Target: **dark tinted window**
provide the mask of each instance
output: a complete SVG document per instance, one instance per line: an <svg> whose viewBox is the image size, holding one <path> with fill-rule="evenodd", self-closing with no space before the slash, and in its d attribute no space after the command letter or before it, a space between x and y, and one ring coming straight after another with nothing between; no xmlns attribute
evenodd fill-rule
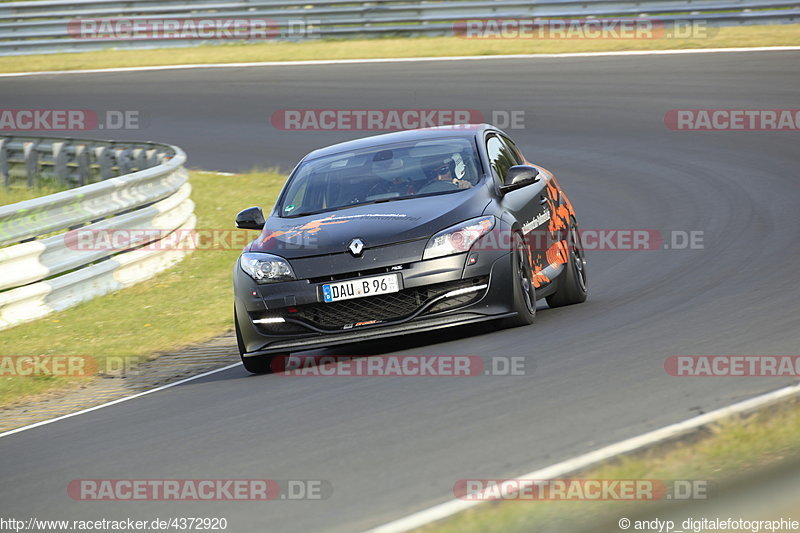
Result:
<svg viewBox="0 0 800 533"><path fill-rule="evenodd" d="M487 151L491 167L494 173L502 182L508 170L512 166L523 163L516 150L497 135L491 135L487 141Z"/></svg>
<svg viewBox="0 0 800 533"><path fill-rule="evenodd" d="M437 138L425 140L374 146L349 152L338 153L304 161L295 171L290 179L279 207L282 217L292 217L346 208L372 202L401 200L417 196L455 192L476 186L480 178L478 156L474 143L470 140L459 138Z"/></svg>
<svg viewBox="0 0 800 533"><path fill-rule="evenodd" d="M501 135L501 139L505 142L504 143L508 145L514 155L517 162L514 164L525 164L524 159L520 151L513 141L512 141L506 137L502 136Z"/></svg>

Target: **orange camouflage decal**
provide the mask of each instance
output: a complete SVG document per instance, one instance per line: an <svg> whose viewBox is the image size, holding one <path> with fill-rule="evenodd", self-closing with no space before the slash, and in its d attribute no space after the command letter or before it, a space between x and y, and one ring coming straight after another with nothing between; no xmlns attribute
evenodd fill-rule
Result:
<svg viewBox="0 0 800 533"><path fill-rule="evenodd" d="M549 265L557 266L558 265L567 263L568 258L567 247L563 241L559 241L549 248L546 252L546 257Z"/></svg>
<svg viewBox="0 0 800 533"><path fill-rule="evenodd" d="M265 235L257 244L261 246L265 245L271 239L286 235L289 239L305 235L313 235L319 232L324 226L334 224L340 224L348 222L353 219L336 219L335 214L331 216L316 220L285 230L277 230Z"/></svg>
<svg viewBox="0 0 800 533"><path fill-rule="evenodd" d="M533 275L533 283L535 288L537 288L544 284L548 283L551 281L549 277L540 272Z"/></svg>
<svg viewBox="0 0 800 533"><path fill-rule="evenodd" d="M535 265L532 279L533 283L536 288L551 281L550 277L544 273L545 269L550 268L554 269L562 264L566 264L568 259L568 254L566 244L562 241L558 241L547 249L545 254L548 264L543 266L540 264Z"/></svg>
<svg viewBox="0 0 800 533"><path fill-rule="evenodd" d="M533 285L537 288L552 281L543 271L551 265L555 267L566 263L568 258L568 250L566 240L571 218L575 215L568 199L558 185L553 174L544 168L526 161L526 163L537 168L547 179L546 191L547 205L551 215L548 227L548 234L549 242L556 242L546 250L544 255L548 264L543 264L539 257L535 257L532 249L528 246L528 257L531 265Z"/></svg>

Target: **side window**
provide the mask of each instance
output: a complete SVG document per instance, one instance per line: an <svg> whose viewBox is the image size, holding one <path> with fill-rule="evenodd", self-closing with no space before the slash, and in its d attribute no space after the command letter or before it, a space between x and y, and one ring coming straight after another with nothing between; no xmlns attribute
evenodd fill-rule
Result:
<svg viewBox="0 0 800 533"><path fill-rule="evenodd" d="M524 159L520 151L513 141L512 141L506 137L501 137L504 142L509 148L514 156L516 161L515 165L525 164Z"/></svg>
<svg viewBox="0 0 800 533"><path fill-rule="evenodd" d="M491 135L487 141L487 152L491 168L496 178L502 183L510 167L522 163L521 159L516 151L499 137L496 135Z"/></svg>

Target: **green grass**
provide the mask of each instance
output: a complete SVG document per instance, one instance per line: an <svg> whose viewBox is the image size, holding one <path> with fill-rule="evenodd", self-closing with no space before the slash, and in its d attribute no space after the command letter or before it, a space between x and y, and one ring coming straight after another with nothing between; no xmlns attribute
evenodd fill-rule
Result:
<svg viewBox="0 0 800 533"><path fill-rule="evenodd" d="M140 360L150 358L154 354L212 338L232 328L232 290L231 273L241 248L229 250L198 250L169 270L147 281L31 323L17 326L0 333L0 355L81 355L95 357L100 370L104 368L104 360L110 356L129 356ZM267 209L271 207L286 177L272 172L256 172L244 175L222 176L212 173L193 171L190 175L198 229L233 230L235 213L256 203ZM73 378L48 377L0 377L0 405L6 405L24 397L74 385L80 381ZM257 198L249 191L258 191Z"/></svg>
<svg viewBox="0 0 800 533"><path fill-rule="evenodd" d="M0 205L5 205L40 197L67 189L69 187L63 186L59 186L52 183L47 182L38 184L32 188L17 185L7 188L0 185Z"/></svg>
<svg viewBox="0 0 800 533"><path fill-rule="evenodd" d="M570 477L589 479L645 479L668 480L683 479L712 480L712 486L732 481L738 476L759 470L800 454L800 402L796 399L786 404L770 408L746 418L733 418L712 426L703 439L688 439L656 448L641 454L628 456ZM443 521L417 530L426 533L528 533L534 531L585 531L600 530L599 524L613 524L622 516L631 516L646 510L646 505L659 505L655 503L590 502L586 501L510 501L485 503Z"/></svg>
<svg viewBox="0 0 800 533"><path fill-rule="evenodd" d="M707 38L630 40L598 39L546 40L528 39L484 40L453 37L427 38L395 38L311 41L302 43L276 42L249 44L225 44L186 48L147 50L113 50L67 54L46 54L0 58L0 72L42 71L186 64L273 61L404 57L435 57L459 55L483 55L675 49L763 46L800 45L800 24L786 25L709 28Z"/></svg>

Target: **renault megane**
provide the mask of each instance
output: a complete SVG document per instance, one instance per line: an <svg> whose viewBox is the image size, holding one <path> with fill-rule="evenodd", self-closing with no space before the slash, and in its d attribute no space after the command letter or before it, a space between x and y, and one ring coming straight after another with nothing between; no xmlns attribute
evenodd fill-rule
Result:
<svg viewBox="0 0 800 533"><path fill-rule="evenodd" d="M550 172L527 161L512 140L502 131L488 124L403 131L346 142L310 152L293 170L267 219L258 206L238 213L236 227L260 230L260 235L245 248L234 268L235 330L243 364L250 373L269 373L271 358L295 351L492 320L506 326L528 325L534 320L537 299L546 298L550 308L583 302L587 297L586 266L574 209Z"/></svg>

